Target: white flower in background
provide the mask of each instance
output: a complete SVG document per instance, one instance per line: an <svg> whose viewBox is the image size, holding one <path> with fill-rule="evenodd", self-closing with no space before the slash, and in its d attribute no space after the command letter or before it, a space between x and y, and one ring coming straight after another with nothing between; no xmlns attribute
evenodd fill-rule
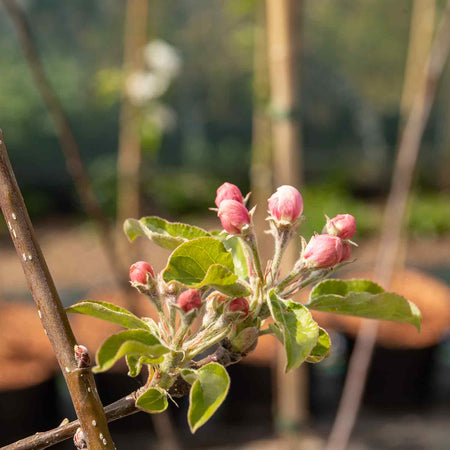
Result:
<svg viewBox="0 0 450 450"><path fill-rule="evenodd" d="M162 40L153 40L148 44L144 50L144 58L150 70L170 78L176 77L179 73L181 69L182 61L178 51L173 46Z"/></svg>
<svg viewBox="0 0 450 450"><path fill-rule="evenodd" d="M169 78L151 72L143 71L141 72L136 72L130 75L126 83L126 91L132 103L138 105L142 105L163 95L168 89L170 82Z"/></svg>
<svg viewBox="0 0 450 450"><path fill-rule="evenodd" d="M149 110L145 117L146 121L150 122L156 125L160 130L164 132L171 131L175 129L177 120L175 111L171 108L164 104L159 102L154 102L152 105L151 110Z"/></svg>

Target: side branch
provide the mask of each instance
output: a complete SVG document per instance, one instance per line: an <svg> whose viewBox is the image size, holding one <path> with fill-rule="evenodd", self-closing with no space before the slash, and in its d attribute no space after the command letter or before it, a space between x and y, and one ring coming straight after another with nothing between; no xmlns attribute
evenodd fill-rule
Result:
<svg viewBox="0 0 450 450"><path fill-rule="evenodd" d="M89 369L78 369L74 353L75 338L40 247L36 239L30 219L9 160L1 131L0 132L0 205L7 224L31 292L35 301L45 331L53 347L56 357L66 381L75 409L88 443L90 450L115 449L110 436L102 405L99 398L92 373ZM98 439L100 432L106 441Z"/></svg>
<svg viewBox="0 0 450 450"><path fill-rule="evenodd" d="M44 432L40 432L9 445L0 448L0 450L40 450L68 439L72 437L80 425L80 421L76 420L72 422ZM111 422L136 413L140 411L135 405L137 397L145 391L144 387L128 395L105 407L106 421ZM196 362L192 361L192 366L197 369L211 362L216 362L226 367L240 361L243 355L235 353L228 349L228 341L224 340L215 352ZM179 398L189 394L191 386L179 375L168 392L172 397Z"/></svg>
<svg viewBox="0 0 450 450"><path fill-rule="evenodd" d="M75 433L80 424L79 419L45 432L40 432L9 445L2 447L0 450L39 450L44 449L63 441L71 438ZM106 407L105 412L107 421L111 422L135 413L140 412L135 406L136 397L139 391L137 391L125 397L120 399Z"/></svg>

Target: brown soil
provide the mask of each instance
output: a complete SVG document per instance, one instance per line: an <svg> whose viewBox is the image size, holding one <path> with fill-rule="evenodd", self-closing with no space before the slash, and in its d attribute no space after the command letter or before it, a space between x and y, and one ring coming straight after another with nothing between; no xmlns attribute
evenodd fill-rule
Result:
<svg viewBox="0 0 450 450"><path fill-rule="evenodd" d="M34 305L21 302L0 304L0 390L24 388L44 381L56 372L58 366L51 346L45 334Z"/></svg>

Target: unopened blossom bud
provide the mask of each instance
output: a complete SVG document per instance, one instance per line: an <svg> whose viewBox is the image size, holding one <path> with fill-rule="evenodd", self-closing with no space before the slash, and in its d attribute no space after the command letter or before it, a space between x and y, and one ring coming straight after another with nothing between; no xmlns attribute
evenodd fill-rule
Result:
<svg viewBox="0 0 450 450"><path fill-rule="evenodd" d="M154 271L151 265L144 261L139 261L130 266L129 272L131 282L136 282L142 284L147 284L147 274L154 278Z"/></svg>
<svg viewBox="0 0 450 450"><path fill-rule="evenodd" d="M223 200L235 200L243 204L243 198L242 194L240 190L236 185L226 182L217 189L215 203L218 208Z"/></svg>
<svg viewBox="0 0 450 450"><path fill-rule="evenodd" d="M301 194L295 187L284 185L279 187L275 193L268 199L268 209L271 216L279 222L294 223L300 216L303 211L303 200Z"/></svg>
<svg viewBox="0 0 450 450"><path fill-rule="evenodd" d="M75 359L77 363L78 368L85 368L89 367L90 363L90 358L89 353L87 347L86 347L82 345L75 345L74 348Z"/></svg>
<svg viewBox="0 0 450 450"><path fill-rule="evenodd" d="M349 260L351 256L352 250L352 245L348 242L343 242L342 245L342 253L341 258L339 262L343 262Z"/></svg>
<svg viewBox="0 0 450 450"><path fill-rule="evenodd" d="M356 231L356 220L352 215L348 214L340 214L332 219L327 220L327 223L324 230L326 233L340 237L342 239L351 239L354 235Z"/></svg>
<svg viewBox="0 0 450 450"><path fill-rule="evenodd" d="M220 204L219 208L218 213L221 223L223 227L228 233L233 234L240 234L243 228L250 223L250 218L249 213L246 207L241 203L235 200L223 200Z"/></svg>
<svg viewBox="0 0 450 450"><path fill-rule="evenodd" d="M259 329L256 327L248 327L241 331L237 336L233 338L231 342L232 350L239 353L243 356L252 351L256 348L259 333Z"/></svg>
<svg viewBox="0 0 450 450"><path fill-rule="evenodd" d="M81 428L78 428L75 433L73 437L74 444L77 449L88 449L87 444L84 433Z"/></svg>
<svg viewBox="0 0 450 450"><path fill-rule="evenodd" d="M248 315L249 309L249 304L246 298L236 298L230 303L229 307L229 311L233 312L240 311L241 311L241 317L245 317Z"/></svg>
<svg viewBox="0 0 450 450"><path fill-rule="evenodd" d="M216 291L209 295L206 300L208 304L208 306L211 305L215 308L221 306L227 302L230 298L224 294Z"/></svg>
<svg viewBox="0 0 450 450"><path fill-rule="evenodd" d="M341 260L343 249L343 244L341 239L336 236L325 234L313 236L306 247L303 254L303 259L310 268L328 268L333 266L340 262Z"/></svg>
<svg viewBox="0 0 450 450"><path fill-rule="evenodd" d="M186 313L194 309L199 309L202 304L201 298L198 290L194 289L189 289L180 294L177 300L178 306Z"/></svg>

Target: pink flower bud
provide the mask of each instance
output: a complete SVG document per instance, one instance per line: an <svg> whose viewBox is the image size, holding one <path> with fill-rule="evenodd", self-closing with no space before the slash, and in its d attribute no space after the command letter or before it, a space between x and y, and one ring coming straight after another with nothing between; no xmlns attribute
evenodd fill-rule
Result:
<svg viewBox="0 0 450 450"><path fill-rule="evenodd" d="M328 268L333 266L340 262L341 260L343 248L342 241L339 237L326 234L322 234L313 236L306 247L303 256L304 261L312 268Z"/></svg>
<svg viewBox="0 0 450 450"><path fill-rule="evenodd" d="M151 265L144 261L139 261L130 266L129 270L130 278L131 282L136 282L142 284L147 284L147 273L154 277L154 271Z"/></svg>
<svg viewBox="0 0 450 450"><path fill-rule="evenodd" d="M275 193L268 199L268 205L269 213L278 221L286 222L291 224L297 220L303 211L303 200L301 195L297 189L291 186L285 185L279 187Z"/></svg>
<svg viewBox="0 0 450 450"><path fill-rule="evenodd" d="M198 309L201 307L202 303L199 292L195 289L189 289L180 294L177 300L178 305L184 312L188 312L194 309Z"/></svg>
<svg viewBox="0 0 450 450"><path fill-rule="evenodd" d="M85 346L81 345L75 345L74 347L75 359L77 363L78 368L85 368L89 367L90 363L90 358L88 350Z"/></svg>
<svg viewBox="0 0 450 450"><path fill-rule="evenodd" d="M242 194L240 190L236 185L226 182L219 187L216 192L217 192L215 202L215 203L218 208L223 200L235 200L243 204L243 198Z"/></svg>
<svg viewBox="0 0 450 450"><path fill-rule="evenodd" d="M349 260L351 256L352 250L352 245L348 242L343 242L341 259L340 260L339 262L343 262Z"/></svg>
<svg viewBox="0 0 450 450"><path fill-rule="evenodd" d="M249 309L249 305L247 299L243 298L236 298L230 303L229 307L229 311L233 312L237 311L241 311L241 317L245 317L248 315Z"/></svg>
<svg viewBox="0 0 450 450"><path fill-rule="evenodd" d="M356 231L356 220L352 215L348 214L340 214L332 219L328 220L324 230L329 234L337 236L343 239L351 239L354 235Z"/></svg>
<svg viewBox="0 0 450 450"><path fill-rule="evenodd" d="M73 437L74 444L77 449L88 449L87 444L84 433L81 428L77 428L76 432Z"/></svg>
<svg viewBox="0 0 450 450"><path fill-rule="evenodd" d="M244 226L250 223L250 219L248 211L244 205L235 200L223 200L220 204L218 214L219 218L223 227L228 233L233 234L239 234Z"/></svg>

